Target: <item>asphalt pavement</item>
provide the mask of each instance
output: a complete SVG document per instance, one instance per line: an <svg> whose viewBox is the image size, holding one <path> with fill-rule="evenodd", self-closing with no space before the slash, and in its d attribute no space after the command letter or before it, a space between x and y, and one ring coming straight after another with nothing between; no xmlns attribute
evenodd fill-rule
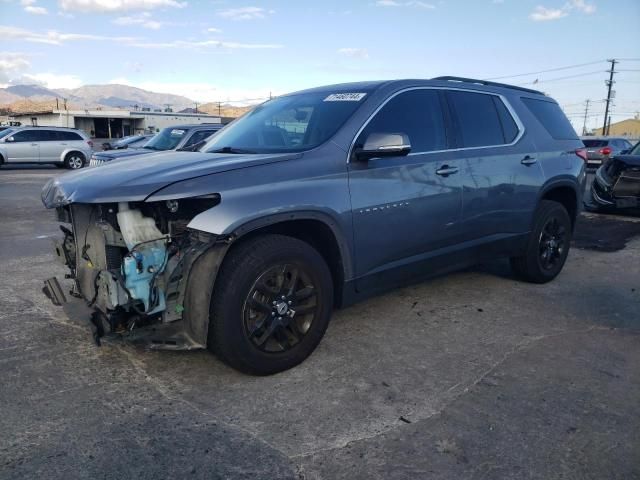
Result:
<svg viewBox="0 0 640 480"><path fill-rule="evenodd" d="M513 279L506 261L494 262L392 292L337 312L318 350L298 368L269 377L249 377L230 369L208 352L144 352L125 345L94 346L82 306L53 307L41 292L44 279L65 273L51 254L51 238L60 232L52 214L40 204L40 188L59 169L0 168L0 479L157 479L174 478L213 479L259 478L270 479L640 479L640 218L582 214L566 268L553 283L533 286Z"/></svg>

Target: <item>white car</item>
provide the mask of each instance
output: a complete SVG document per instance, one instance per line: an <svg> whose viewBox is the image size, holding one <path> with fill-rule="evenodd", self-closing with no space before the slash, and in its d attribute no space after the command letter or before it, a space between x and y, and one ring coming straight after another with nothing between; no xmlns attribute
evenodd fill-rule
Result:
<svg viewBox="0 0 640 480"><path fill-rule="evenodd" d="M0 165L7 163L47 163L70 169L79 169L86 165L92 154L93 143L85 133L79 130L59 127L12 127L0 132Z"/></svg>

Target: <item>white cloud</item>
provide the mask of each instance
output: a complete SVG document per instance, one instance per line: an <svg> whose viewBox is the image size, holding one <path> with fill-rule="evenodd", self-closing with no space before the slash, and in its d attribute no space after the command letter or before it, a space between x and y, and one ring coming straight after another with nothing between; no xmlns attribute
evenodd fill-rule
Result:
<svg viewBox="0 0 640 480"><path fill-rule="evenodd" d="M187 5L187 1L167 0L58 0L59 6L64 10L77 11L96 13L114 13L135 10L149 10L166 7L182 8Z"/></svg>
<svg viewBox="0 0 640 480"><path fill-rule="evenodd" d="M211 27L209 29L208 27L206 31L210 33L222 33L222 30L217 28Z"/></svg>
<svg viewBox="0 0 640 480"><path fill-rule="evenodd" d="M48 14L47 9L43 7L35 5L37 0L20 0L20 4L24 7L24 11L31 14L40 15L44 15Z"/></svg>
<svg viewBox="0 0 640 480"><path fill-rule="evenodd" d="M215 102L230 103L238 105L246 105L258 103L269 98L270 93L277 95L285 92L270 91L268 87L260 89L240 89L219 87L207 82L176 82L146 81L134 82L122 77L111 79L110 83L131 86L159 93L169 93L183 96L201 102Z"/></svg>
<svg viewBox="0 0 640 480"><path fill-rule="evenodd" d="M112 23L122 26L137 25L141 26L144 28L156 30L160 29L165 23L158 21L149 18L149 13L145 12L142 15L134 17L135 16L125 16L119 17L113 20Z"/></svg>
<svg viewBox="0 0 640 480"><path fill-rule="evenodd" d="M53 30L41 33L28 30L16 27L0 25L0 40L12 40L21 39L19 40L35 43L41 43L53 45L61 45L68 41L92 40L101 41L112 41L120 43L130 43L137 40L132 37L113 37L88 34L67 33L63 33Z"/></svg>
<svg viewBox="0 0 640 480"><path fill-rule="evenodd" d="M228 41L212 40L194 41L176 40L174 41L161 43L157 42L131 42L129 45L140 48L148 48L152 49L163 48L213 48L236 49L278 49L284 47L279 44L260 44L233 42Z"/></svg>
<svg viewBox="0 0 640 480"><path fill-rule="evenodd" d="M264 18L269 15L276 13L272 10L267 10L263 8L259 7L241 7L239 8L232 8L218 11L218 15L224 18L235 20L249 20L260 19Z"/></svg>
<svg viewBox="0 0 640 480"><path fill-rule="evenodd" d="M425 9L436 9L435 5L423 1L413 0L406 1L390 0L377 0L375 4L376 6L385 7L411 7Z"/></svg>
<svg viewBox="0 0 640 480"><path fill-rule="evenodd" d="M21 75L21 73L30 67L30 63L26 54L17 52L2 52L0 55L0 84L7 84L13 79Z"/></svg>
<svg viewBox="0 0 640 480"><path fill-rule="evenodd" d="M346 48L340 48L338 51L339 54L350 57L355 58L366 59L369 57L367 49L361 48L354 48L348 47Z"/></svg>
<svg viewBox="0 0 640 480"><path fill-rule="evenodd" d="M556 9L548 8L541 6L537 6L533 12L529 16L530 19L534 21L547 21L556 20L566 16L567 14L566 10L562 9Z"/></svg>
<svg viewBox="0 0 640 480"><path fill-rule="evenodd" d="M164 42L150 42L143 39L132 37L118 37L71 33L63 33L51 30L43 33L35 32L20 28L0 25L0 40L16 40L53 45L62 45L67 42L74 41L109 41L140 48L156 49L161 48L222 49L278 49L284 47L279 44L270 44L246 43L216 40L203 40L199 41L189 40L176 40Z"/></svg>
<svg viewBox="0 0 640 480"><path fill-rule="evenodd" d="M23 9L28 13L38 15L47 15L48 13L47 9L43 7L37 6L33 6L29 5L31 6L27 6Z"/></svg>
<svg viewBox="0 0 640 480"><path fill-rule="evenodd" d="M25 82L38 84L50 89L63 88L76 88L81 86L82 82L80 78L74 75L68 75L64 74L60 75L51 73L39 73L35 74L24 74L21 81Z"/></svg>
<svg viewBox="0 0 640 480"><path fill-rule="evenodd" d="M590 4L583 0L571 0L560 8L548 8L540 5L539 4L529 16L530 19L534 21L547 21L560 19L568 15L573 10L586 14L591 14L595 12L596 8L595 4Z"/></svg>
<svg viewBox="0 0 640 480"><path fill-rule="evenodd" d="M571 0L569 4L569 8L573 8L586 14L591 14L595 12L596 8L595 4L589 4L584 1L586 0Z"/></svg>

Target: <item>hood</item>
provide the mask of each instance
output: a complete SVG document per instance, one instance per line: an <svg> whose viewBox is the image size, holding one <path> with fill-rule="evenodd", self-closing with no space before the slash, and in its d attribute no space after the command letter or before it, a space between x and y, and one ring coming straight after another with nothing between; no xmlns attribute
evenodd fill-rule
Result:
<svg viewBox="0 0 640 480"><path fill-rule="evenodd" d="M131 149L127 148L127 149L110 150L101 152L97 152L94 154L96 158L108 160L119 159L119 158L135 156L151 154L163 153L165 152L160 152L149 149L139 148L141 149Z"/></svg>
<svg viewBox="0 0 640 480"><path fill-rule="evenodd" d="M82 169L63 174L49 180L42 190L42 201L47 208L53 208L73 203L112 203L124 201L143 201L154 192L173 183L197 177L271 163L284 161L301 157L301 153L240 155L236 154L218 154L195 152L181 152L172 151L146 155L133 162L120 161L109 163L99 167Z"/></svg>
<svg viewBox="0 0 640 480"><path fill-rule="evenodd" d="M631 155L627 154L625 155L616 155L614 158L618 161L623 163L630 167L640 167L640 155Z"/></svg>

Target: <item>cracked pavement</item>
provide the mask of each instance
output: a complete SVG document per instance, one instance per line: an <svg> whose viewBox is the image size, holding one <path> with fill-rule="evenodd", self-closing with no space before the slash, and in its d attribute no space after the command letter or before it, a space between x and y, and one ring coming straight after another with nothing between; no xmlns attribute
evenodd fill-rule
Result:
<svg viewBox="0 0 640 480"><path fill-rule="evenodd" d="M51 254L50 237L58 232L52 213L40 206L40 188L56 169L0 170L0 203L3 227L0 237L0 432L0 479L162 478L451 479L585 479L640 479L640 285L640 220L590 214L581 217L579 244L589 249L573 249L563 274L549 285L530 285L513 280L505 262L495 262L398 290L337 312L318 350L298 368L270 377L247 377L227 367L207 352L144 352L119 343L98 348L91 341L86 311L80 303L54 308L41 292L43 279L64 273ZM618 237L607 244L610 223Z"/></svg>

